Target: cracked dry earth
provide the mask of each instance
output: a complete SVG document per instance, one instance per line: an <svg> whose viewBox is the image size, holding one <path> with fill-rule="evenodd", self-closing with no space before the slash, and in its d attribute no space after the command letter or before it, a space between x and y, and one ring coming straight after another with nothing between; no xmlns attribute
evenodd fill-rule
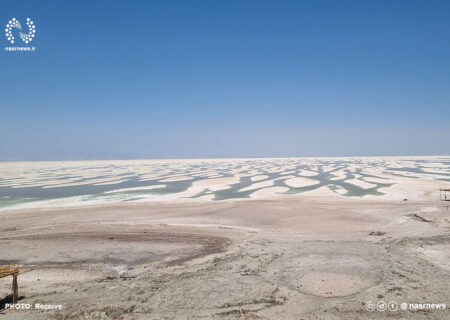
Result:
<svg viewBox="0 0 450 320"><path fill-rule="evenodd" d="M32 289L35 284L25 281L25 301L65 304L62 312L2 312L0 319L249 319L412 319L450 319L449 310L395 311L365 311L366 301L426 302L450 304L450 253L449 212L442 208L430 214L425 213L412 216L409 208L399 215L404 219L401 227L387 226L380 232L370 234L370 229L354 233L333 235L286 233L209 226L207 235L203 228L193 227L182 230L184 235L189 234L187 242L192 241L191 234L198 232L195 249L169 247L175 258L160 257L144 262L129 263L125 269L104 268L95 261L73 264L71 268L91 272L101 269L100 274L89 279L73 279L67 283L56 283ZM164 225L156 229L174 235L179 229ZM108 227L108 239L114 230L124 230L125 226ZM49 267L35 262L34 268L41 269ZM135 232L152 229L141 225ZM403 227L413 231L402 235ZM231 240L218 241L228 234ZM211 242L208 237L216 239Z"/></svg>

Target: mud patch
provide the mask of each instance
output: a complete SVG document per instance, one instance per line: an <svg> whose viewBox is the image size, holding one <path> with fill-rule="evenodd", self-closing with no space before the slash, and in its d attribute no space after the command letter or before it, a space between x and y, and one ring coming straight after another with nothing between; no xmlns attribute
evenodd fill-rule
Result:
<svg viewBox="0 0 450 320"><path fill-rule="evenodd" d="M103 230L99 227L95 230L85 230L78 232L67 232L63 231L51 233L37 234L0 238L0 251L6 253L1 257L6 261L14 261L23 265L44 266L55 266L79 264L92 264L99 263L114 266L121 265L130 267L141 264L157 261L163 261L169 266L179 265L194 259L200 258L211 254L223 252L230 243L228 239L224 237L201 233L181 232L171 227L161 227L157 229L133 230L128 226L122 228L115 226L114 230Z"/></svg>
<svg viewBox="0 0 450 320"><path fill-rule="evenodd" d="M305 293L322 297L341 297L355 294L368 287L369 283L356 275L350 275L343 273L315 272L310 272L303 276L299 281L300 290Z"/></svg>

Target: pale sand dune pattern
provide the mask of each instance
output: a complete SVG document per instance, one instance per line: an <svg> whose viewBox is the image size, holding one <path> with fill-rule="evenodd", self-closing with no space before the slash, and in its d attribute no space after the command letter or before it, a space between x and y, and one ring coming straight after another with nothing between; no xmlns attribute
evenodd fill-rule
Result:
<svg viewBox="0 0 450 320"><path fill-rule="evenodd" d="M406 198L419 200L432 198L439 187L450 184L450 157L435 157L300 158L262 159L209 159L90 161L56 162L8 162L0 163L0 211L4 208L19 208L23 205L33 206L33 201L39 207L49 205L83 205L87 203L118 201L219 201L264 197L268 199L282 195L291 198L308 196L326 191L328 196L364 199L370 198L389 201ZM128 190L120 197L110 197L115 190Z"/></svg>
<svg viewBox="0 0 450 320"><path fill-rule="evenodd" d="M357 178L358 179L353 179L345 180L346 183L349 183L355 185L364 189L369 189L377 186L376 185L376 184L369 183L365 181L361 180Z"/></svg>
<svg viewBox="0 0 450 320"><path fill-rule="evenodd" d="M398 182L394 179L385 178L379 177L374 177L370 176L368 177L364 177L364 180L367 182L372 183L387 183L392 184L390 183L394 183Z"/></svg>
<svg viewBox="0 0 450 320"><path fill-rule="evenodd" d="M219 190L228 189L230 185L239 182L239 177L223 177L225 178L220 178L201 180L194 182L193 186L192 186L191 190L200 191L205 190L203 189L215 190Z"/></svg>
<svg viewBox="0 0 450 320"><path fill-rule="evenodd" d="M251 181L255 181L254 182L266 179L267 178L269 177L266 175L257 175L252 177L251 176Z"/></svg>
<svg viewBox="0 0 450 320"><path fill-rule="evenodd" d="M431 169L422 167L422 171L427 172L425 173L436 174L450 174L450 170L447 170L435 168L434 167Z"/></svg>
<svg viewBox="0 0 450 320"><path fill-rule="evenodd" d="M300 177L296 177L298 178L294 178L286 180L285 183L289 186L298 188L303 187L305 187L321 183L317 180L312 179L308 178Z"/></svg>
<svg viewBox="0 0 450 320"><path fill-rule="evenodd" d="M50 186L46 185L43 186L43 188L52 188L67 187L71 186L92 185L99 185L103 184L116 183L120 181L123 181L123 179L118 179L117 177L113 177L113 178L90 179L82 181L77 181L69 183L65 183L55 184Z"/></svg>
<svg viewBox="0 0 450 320"><path fill-rule="evenodd" d="M173 176L175 177L171 177L164 179L160 180L160 182L170 182L181 181L190 180L194 179L190 176Z"/></svg>
<svg viewBox="0 0 450 320"><path fill-rule="evenodd" d="M345 170L337 170L339 171L334 171L332 174L332 178L331 176L330 180L342 180L347 178L347 172L346 174Z"/></svg>
<svg viewBox="0 0 450 320"><path fill-rule="evenodd" d="M318 172L309 170L302 169L304 170L300 170L299 173L300 176L314 176L318 174Z"/></svg>
<svg viewBox="0 0 450 320"><path fill-rule="evenodd" d="M280 172L281 175L291 175L295 173L297 171L283 171L285 172Z"/></svg>
<svg viewBox="0 0 450 320"><path fill-rule="evenodd" d="M156 185L143 187L139 187L125 188L109 191L104 192L106 193L113 193L120 192L139 191L151 190L155 189L164 188L167 186L164 184L159 184L161 185Z"/></svg>
<svg viewBox="0 0 450 320"><path fill-rule="evenodd" d="M340 186L333 185L332 188L333 192L334 192L340 195L343 195L347 193L347 190L344 188Z"/></svg>

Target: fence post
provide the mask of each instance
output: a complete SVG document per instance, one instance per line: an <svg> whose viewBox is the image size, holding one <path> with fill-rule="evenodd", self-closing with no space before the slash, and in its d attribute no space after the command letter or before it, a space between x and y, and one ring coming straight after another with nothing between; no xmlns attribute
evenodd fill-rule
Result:
<svg viewBox="0 0 450 320"><path fill-rule="evenodd" d="M13 293L12 301L13 299L13 304L17 304L16 303L18 300L18 287L17 278L17 274L13 274L13 281L12 285Z"/></svg>

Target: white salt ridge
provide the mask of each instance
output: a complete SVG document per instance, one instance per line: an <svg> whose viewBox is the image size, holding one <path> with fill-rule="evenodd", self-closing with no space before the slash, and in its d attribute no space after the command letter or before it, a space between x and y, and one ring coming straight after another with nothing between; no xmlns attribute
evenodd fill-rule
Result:
<svg viewBox="0 0 450 320"><path fill-rule="evenodd" d="M137 191L151 190L154 189L164 188L168 185L163 184L159 184L159 185L146 186L138 187L134 187L117 189L105 192L106 193L116 193L120 192Z"/></svg>
<svg viewBox="0 0 450 320"><path fill-rule="evenodd" d="M304 176L314 176L318 174L319 173L314 171L308 170L302 169L304 170L300 170L299 173L299 175Z"/></svg>
<svg viewBox="0 0 450 320"><path fill-rule="evenodd" d="M347 190L344 188L340 186L336 186L334 190L331 190L334 192L340 195L345 195L343 194L347 193Z"/></svg>
<svg viewBox="0 0 450 320"><path fill-rule="evenodd" d="M315 185L321 183L317 180L303 177L298 177L290 179L289 179L284 182L288 185L288 186L297 188Z"/></svg>
<svg viewBox="0 0 450 320"><path fill-rule="evenodd" d="M450 157L385 157L377 158L369 157L367 158L299 158L277 159L224 159L178 160L101 161L33 162L0 163L0 185L6 187L20 188L33 187L60 188L69 186L98 185L113 185L125 181L131 177L139 181L168 179L168 183L180 181L181 177L192 177L196 175L206 179L193 183L192 187L183 192L157 195L146 195L142 201L195 201L186 198L208 189L212 191L230 189L230 184L239 182L239 178L246 176L254 183L243 190L255 190L264 187L256 195L279 196L274 190L284 190L274 186L272 181L262 181L268 178L268 173L276 173L282 175L278 180L283 179L292 186L310 186L319 183L314 178L320 168L331 173L330 184L334 180L341 179L365 189L375 187L377 183L388 183L394 185L378 189L383 195L363 195L363 198L390 200L407 199L419 199L436 197L435 193L429 190L436 190L447 183L436 179L448 179L449 166L442 162L449 161ZM114 197L93 197L89 200L78 198L70 200L55 199L39 203L50 203L55 206L78 200L81 204L112 201L121 201L125 199L136 199L135 194L120 198ZM404 172L399 168L422 168L424 173ZM283 197L301 197L316 193L308 193L283 195ZM348 178L344 170L352 171L355 178ZM376 177L363 177L359 172L371 174ZM345 194L346 190L339 187L335 192ZM203 200L210 200L212 195L199 197ZM291 171L295 171L298 176L290 176ZM28 197L26 188L24 190L24 198ZM216 180L225 178L230 179L231 175L233 180ZM313 181L295 179L299 177ZM414 160L425 160L429 162L423 162ZM328 191L322 188L322 192Z"/></svg>
<svg viewBox="0 0 450 320"><path fill-rule="evenodd" d="M190 176L174 176L164 179L160 180L160 182L173 182L182 181L191 180L194 178Z"/></svg>
<svg viewBox="0 0 450 320"><path fill-rule="evenodd" d="M345 180L346 183L352 184L356 186L360 187L364 189L369 189L374 187L377 185L369 183L362 180L356 179L348 179L350 180Z"/></svg>
<svg viewBox="0 0 450 320"><path fill-rule="evenodd" d="M250 180L254 182L257 181L263 180L269 177L266 175L257 175L250 178Z"/></svg>

